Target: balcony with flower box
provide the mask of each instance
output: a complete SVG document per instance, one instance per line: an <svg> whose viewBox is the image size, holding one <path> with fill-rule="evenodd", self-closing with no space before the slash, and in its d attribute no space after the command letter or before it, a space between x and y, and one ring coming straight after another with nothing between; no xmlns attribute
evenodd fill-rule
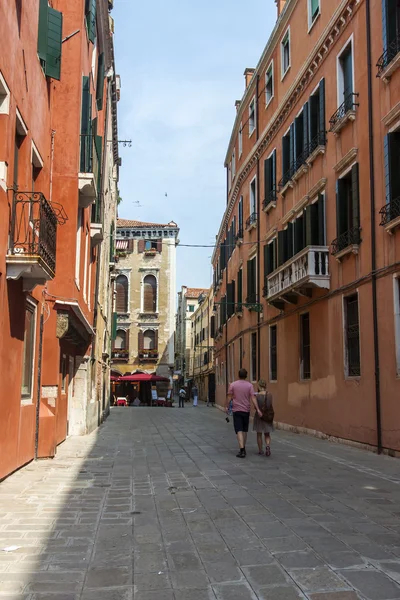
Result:
<svg viewBox="0 0 400 600"><path fill-rule="evenodd" d="M139 362L157 362L159 355L158 349L151 349L147 350L141 350L138 355L139 357Z"/></svg>
<svg viewBox="0 0 400 600"><path fill-rule="evenodd" d="M129 358L129 351L125 349L116 349L112 350L112 355L111 357L113 361L118 362L128 362Z"/></svg>
<svg viewBox="0 0 400 600"><path fill-rule="evenodd" d="M308 291L314 288L330 289L329 258L329 248L324 246L308 246L294 256L270 274L267 278L263 293L269 303L282 302L286 302L293 303L299 295L309 295Z"/></svg>

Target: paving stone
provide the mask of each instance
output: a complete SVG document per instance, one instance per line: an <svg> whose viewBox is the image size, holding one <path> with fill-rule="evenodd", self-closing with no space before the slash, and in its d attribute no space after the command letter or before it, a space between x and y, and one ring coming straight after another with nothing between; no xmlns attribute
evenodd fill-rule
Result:
<svg viewBox="0 0 400 600"><path fill-rule="evenodd" d="M282 553L278 553L274 554L274 558L286 569L308 568L312 568L320 566L323 564L321 559L312 551L308 550L309 551L303 551Z"/></svg>
<svg viewBox="0 0 400 600"><path fill-rule="evenodd" d="M359 591L369 600L391 600L400 598L400 586L395 583L384 574L374 570L364 570L362 571L352 570L341 571L342 576L349 581L350 584Z"/></svg>
<svg viewBox="0 0 400 600"><path fill-rule="evenodd" d="M207 587L209 583L209 580L205 571L201 570L197 570L193 571L185 570L187 571L174 572L173 570L170 574L173 589L194 589L192 588L202 589Z"/></svg>
<svg viewBox="0 0 400 600"><path fill-rule="evenodd" d="M310 600L359 600L359 596L354 592L350 591L348 592L335 592L321 593L313 594L309 595Z"/></svg>
<svg viewBox="0 0 400 600"><path fill-rule="evenodd" d="M227 585L213 586L212 588L216 596L217 600L257 600L257 597L248 585L244 584L240 584L232 585Z"/></svg>
<svg viewBox="0 0 400 600"><path fill-rule="evenodd" d="M253 588L257 590L263 587L274 585L285 585L288 581L283 571L277 565L269 565L265 566L242 567L243 572Z"/></svg>
<svg viewBox="0 0 400 600"><path fill-rule="evenodd" d="M225 562L204 562L204 567L209 578L212 583L223 583L228 582L239 581L243 579L243 573L236 565Z"/></svg>
<svg viewBox="0 0 400 600"><path fill-rule="evenodd" d="M256 549L253 548L245 549L238 548L233 550L232 552L239 565L244 566L260 565L264 565L271 564L274 559L271 553L266 550L267 549L261 547Z"/></svg>
<svg viewBox="0 0 400 600"><path fill-rule="evenodd" d="M257 591L257 595L260 600L295 600L304 599L305 597L297 587L291 586L278 586L280 587L263 588Z"/></svg>
<svg viewBox="0 0 400 600"><path fill-rule="evenodd" d="M215 600L216 597L211 587L203 589L190 589L190 600ZM188 600L188 592L185 590L174 590L175 600Z"/></svg>
<svg viewBox="0 0 400 600"><path fill-rule="evenodd" d="M304 569L294 570L291 572L291 576L303 591L308 592L320 591L324 590L329 591L333 591L341 589L345 589L349 587L345 582L329 569L325 567L319 567L314 569Z"/></svg>

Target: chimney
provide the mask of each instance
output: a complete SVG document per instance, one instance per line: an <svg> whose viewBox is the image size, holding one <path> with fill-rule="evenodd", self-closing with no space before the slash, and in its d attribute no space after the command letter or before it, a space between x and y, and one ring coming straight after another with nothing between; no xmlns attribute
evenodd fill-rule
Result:
<svg viewBox="0 0 400 600"><path fill-rule="evenodd" d="M255 69L253 68L246 68L244 72L245 80L245 89L247 89L255 71Z"/></svg>
<svg viewBox="0 0 400 600"><path fill-rule="evenodd" d="M286 0L275 0L275 1L277 5L277 13L278 19L282 12L286 3Z"/></svg>
<svg viewBox="0 0 400 600"><path fill-rule="evenodd" d="M241 104L241 100L236 100L235 102L235 106L237 113L239 109Z"/></svg>

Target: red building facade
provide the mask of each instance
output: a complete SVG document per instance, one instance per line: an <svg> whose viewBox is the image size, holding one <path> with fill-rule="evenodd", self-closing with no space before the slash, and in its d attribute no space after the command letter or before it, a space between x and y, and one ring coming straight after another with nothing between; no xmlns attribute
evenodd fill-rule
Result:
<svg viewBox="0 0 400 600"><path fill-rule="evenodd" d="M235 378L239 367L246 367L252 382L264 377L275 399L277 421L286 426L392 450L400 451L399 408L400 342L399 197L400 81L399 6L395 0L289 0L278 2L278 20L256 69L246 69L246 93L237 105L237 114L226 158L228 179L227 206L218 234L218 245L213 257L214 268L217 401L224 405L228 383Z"/></svg>
<svg viewBox="0 0 400 600"><path fill-rule="evenodd" d="M53 456L57 446L70 433L86 433L99 423L97 401L90 402L90 360L94 344L94 308L96 300L96 276L99 260L98 236L104 216L102 212L102 165L107 91L116 81L104 76L113 61L108 1L55 0L49 5L47 0L35 0L29 4L0 2L0 36L9 51L0 57L0 371L3 379L0 397L0 479L35 457ZM117 138L111 142L112 151L117 152Z"/></svg>

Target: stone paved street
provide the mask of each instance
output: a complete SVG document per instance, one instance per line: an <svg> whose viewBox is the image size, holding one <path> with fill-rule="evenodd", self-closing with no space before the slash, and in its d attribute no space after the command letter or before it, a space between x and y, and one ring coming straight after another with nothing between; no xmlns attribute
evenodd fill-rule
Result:
<svg viewBox="0 0 400 600"><path fill-rule="evenodd" d="M32 463L0 484L0 599L53 600L294 600L299 598L313 600L400 599L400 460L281 431L274 434L271 458L257 456L255 440L251 435L246 460L237 459L234 432L217 409L187 406L183 409L114 408L108 421L96 433L85 438L71 438L60 447L56 460Z"/></svg>

